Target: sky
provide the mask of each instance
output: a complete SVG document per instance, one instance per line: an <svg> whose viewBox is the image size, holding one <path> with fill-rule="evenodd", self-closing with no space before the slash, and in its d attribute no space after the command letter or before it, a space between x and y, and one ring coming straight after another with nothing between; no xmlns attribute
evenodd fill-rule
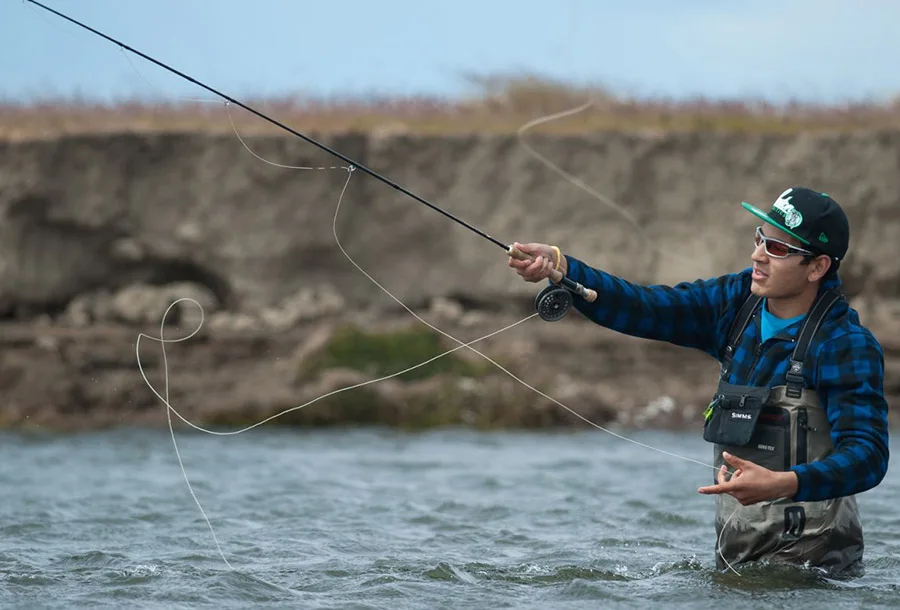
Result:
<svg viewBox="0 0 900 610"><path fill-rule="evenodd" d="M45 3L236 98L300 94L329 97L379 95L459 96L475 91L465 76L528 73L579 84L600 85L620 95L682 99L693 97L831 102L891 99L900 92L900 36L896 35L900 3L892 0L543 0L377 0L40 0ZM109 101L132 97L171 99L214 96L134 55L23 0L0 0L0 99L19 100L59 96Z"/></svg>

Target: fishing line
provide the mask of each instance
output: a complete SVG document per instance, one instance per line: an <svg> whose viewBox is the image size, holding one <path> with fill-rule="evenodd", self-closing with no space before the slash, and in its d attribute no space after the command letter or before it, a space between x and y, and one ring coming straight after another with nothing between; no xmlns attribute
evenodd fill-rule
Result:
<svg viewBox="0 0 900 610"><path fill-rule="evenodd" d="M262 119L290 133L357 168L365 173L450 219L504 250L507 255L523 260L530 260L530 257L519 251L512 245L507 245L480 229L410 191L389 179L320 142L282 123L180 71L134 48L83 23L35 0L25 0L44 9L131 52L160 67L244 109ZM591 302L597 298L596 292L562 275L559 271L551 271L551 277L556 283Z"/></svg>
<svg viewBox="0 0 900 610"><path fill-rule="evenodd" d="M715 466L628 438L591 421L554 398L532 386L486 355L474 348L472 344L495 335L534 318L537 313L478 339L465 343L424 320L398 299L353 260L344 249L336 233L336 221L345 192L354 171L359 169L456 222L504 249L511 257L516 255L513 246L508 246L484 232L414 194L353 160L220 92L104 34L34 0L25 0L80 26L203 88L339 158L347 162L348 176L340 195L333 223L333 232L338 246L343 254L358 270L415 318L430 328L459 344L457 347L417 365L382 378L371 380L336 390L299 406L288 409L241 430L226 432L208 430L194 424L182 416L169 402L169 384L165 344L187 340L199 332L203 321L202 306L192 299L181 299L170 305L164 314L159 338L141 333L135 348L142 377L152 391L167 407L167 417L178 460L191 494L201 511L214 537L220 555L228 566L232 567L225 557L211 524L190 484L174 436L171 417L172 412L188 425L206 433L218 435L232 435L247 431L284 414L306 406L331 395L394 377L424 365L459 349L466 348L485 359L528 389L559 406L586 423L617 438L659 453L716 470ZM191 301L201 309L201 322L192 333L177 339L166 339L164 335L165 320L171 308L182 301ZM139 344L141 337L159 342L162 350L165 375L164 397L149 381L140 362ZM283 165L266 160L254 152L240 136L229 111L230 122L241 143L255 158L279 167L290 169L335 169ZM570 290L587 298L594 292L564 278L561 282ZM568 174L559 170L564 177L571 178ZM549 163L546 159L539 155L539 160ZM533 120L527 127L536 124ZM194 100L212 102L216 100ZM573 181L578 187L578 180Z"/></svg>
<svg viewBox="0 0 900 610"><path fill-rule="evenodd" d="M589 100L578 107L535 119L521 126L517 131L517 137L520 144L526 151L554 172L601 203L619 214L627 220L646 244L649 250L670 258L693 264L694 260L687 257L680 256L668 250L663 250L652 241L636 219L627 209L585 182L576 176L566 171L533 148L524 137L526 131L544 123L575 115L595 105L595 99L592 95ZM648 261L648 268L652 268L653 260Z"/></svg>
<svg viewBox="0 0 900 610"><path fill-rule="evenodd" d="M670 456L688 460L704 466L710 466L705 463L661 450L620 435L582 416L564 404L542 392L521 379L485 354L471 347L471 345L489 337L496 335L533 318L535 314L488 335L465 344L458 339L440 329L423 319L408 307L355 262L344 249L336 232L336 224L339 211L350 176L341 191L336 208L332 229L336 244L344 255L357 269L405 310L418 320L433 330L461 345L411 368L379 379L375 379L338 390L322 396L297 407L284 411L245 429L226 434L236 434L253 428L293 410L306 407L316 401L339 392L381 381L407 372L465 347L488 361L520 384L556 404L588 424L600 430L632 443L664 453ZM297 166L290 166L277 163L262 157L253 150L240 135L229 109L228 116L234 133L246 150L253 156L263 162L277 167L289 169L328 169ZM587 108L594 101L592 100L572 110L557 114L556 117L569 116ZM737 509L736 509L725 522L717 540L717 551L721 554L721 536ZM198 430L206 431L185 419L175 411L179 418ZM740 575L731 565L723 555L722 560L735 574ZM540 160L545 158L535 151ZM524 128L518 131L519 135L524 132ZM201 311L202 307L195 302ZM228 109L227 101L224 106ZM533 120L530 125L536 124ZM144 377L149 386L149 381Z"/></svg>
<svg viewBox="0 0 900 610"><path fill-rule="evenodd" d="M472 344L499 333L532 319L539 314L533 314L500 330L465 344L460 340L423 319L361 267L346 251L341 243L336 230L337 219L343 199L349 180L349 176L340 194L332 225L333 236L339 249L352 265L381 290L417 320L440 334L459 344L459 346L427 361L427 363L464 347L491 363L500 370L525 387L562 408L589 425L623 440L634 443L642 447L655 450L671 457L675 457L707 467L716 468L709 464L695 459L662 450L618 434L588 419L561 402L531 385L485 354L470 346ZM235 133L249 152L256 158L279 167L291 167L281 165L265 159L254 152L243 140L235 127Z"/></svg>
<svg viewBox="0 0 900 610"><path fill-rule="evenodd" d="M668 258L692 264L695 262L687 257L679 256L673 252L659 248L649 237L637 220L626 208L558 165L536 150L525 138L525 132L540 125L576 115L587 110L596 104L598 96L605 94L601 91L588 91L589 95L587 101L573 108L539 117L523 124L516 132L518 142L522 148L549 169L593 198L626 219L649 248L649 252L654 252ZM577 1L570 5L568 41L574 40L576 36L575 31L579 22L576 13ZM571 51L572 45L568 44L566 56L570 72L575 72ZM654 262L651 258L648 262L648 270L652 269Z"/></svg>
<svg viewBox="0 0 900 610"><path fill-rule="evenodd" d="M436 332L459 344L457 347L427 361L427 363L464 347L489 362L523 386L564 409L587 424L616 437L642 447L656 451L668 456L684 460L716 470L712 465L689 457L666 451L621 435L590 420L556 399L531 385L519 377L487 355L470 346L471 345L532 319L539 314L533 314L500 330L468 343L464 342L427 321L417 314L366 271L348 254L341 243L336 230L337 220L346 190L350 180L349 175L339 196L332 225L333 236L339 249L352 265L413 317ZM237 137L246 150L254 157L268 164L281 168L307 170L336 169L325 167L291 166L278 163L264 158L254 151L241 136L229 112L229 119ZM246 431L264 422L260 422L244 429L232 432L208 432L223 435L235 434ZM267 418L264 423L298 408L294 407ZM182 417L183 421L201 431L208 431L193 424ZM144 335L148 339L160 340L161 339ZM351 166L350 171L356 170L356 166Z"/></svg>
<svg viewBox="0 0 900 610"><path fill-rule="evenodd" d="M489 356L471 346L537 317L535 313L493 332L468 342L462 341L425 320L394 295L359 265L345 250L336 231L338 215L352 175L351 169L340 193L332 224L332 232L339 249L352 265L413 317L433 330L459 344L459 345L427 360L395 373L343 387L317 397L300 405L282 411L244 428L230 431L215 431L199 426L183 416L170 404L167 359L164 344L184 341L194 336L201 328L204 320L202 306L195 300L188 298L178 299L166 309L161 322L159 338L140 332L136 346L136 354L139 370L146 384L167 408L167 415L174 444L174 431L171 427L170 411L189 426L199 431L218 436L230 436L246 432L293 411L299 410L328 397L405 374L461 349L466 348L489 362L504 373L525 387L562 408L590 426L623 440L654 451L716 470L714 466L694 459L663 450L621 435L594 422L520 378ZM200 310L201 318L195 330L183 337L176 339L166 339L164 335L165 321L173 307L183 301L192 302ZM140 343L142 337L160 343L163 355L164 395L160 394L147 377L140 360ZM194 492L179 454L178 459L185 481L195 502L202 513L210 530L215 535L212 525ZM282 165L263 158L253 151L241 137L241 144L256 158L275 166L296 169L320 169L314 168ZM225 558L216 538L216 546L224 561L231 567Z"/></svg>
<svg viewBox="0 0 900 610"><path fill-rule="evenodd" d="M591 108L596 102L597 93L592 93L587 101L573 108L539 117L523 124L516 132L518 143L532 156L551 170L601 203L624 217L641 237L649 248L661 255L680 260L692 264L694 261L685 257L681 257L668 250L664 251L655 245L631 213L612 199L565 170L542 154L529 144L525 138L526 131L540 125L579 114ZM716 540L716 552L731 571L740 577L741 575L724 556L721 545L721 538L739 507L736 507L723 524ZM577 22L574 9L570 15L570 40L574 37L573 31ZM652 268L654 260L648 259L648 271ZM569 69L573 71L572 58L569 54ZM624 439L632 443L632 439Z"/></svg>

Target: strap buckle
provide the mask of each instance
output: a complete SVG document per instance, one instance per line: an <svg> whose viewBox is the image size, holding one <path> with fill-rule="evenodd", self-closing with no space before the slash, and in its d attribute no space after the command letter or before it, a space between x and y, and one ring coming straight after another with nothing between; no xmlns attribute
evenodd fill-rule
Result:
<svg viewBox="0 0 900 610"><path fill-rule="evenodd" d="M804 378L802 374L803 362L791 358L789 369L786 375L786 396L793 398L800 398L802 394L802 390L804 385Z"/></svg>

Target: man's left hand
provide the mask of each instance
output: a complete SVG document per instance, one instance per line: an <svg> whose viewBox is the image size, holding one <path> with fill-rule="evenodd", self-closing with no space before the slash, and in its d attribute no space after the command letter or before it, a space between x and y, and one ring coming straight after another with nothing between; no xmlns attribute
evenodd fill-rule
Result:
<svg viewBox="0 0 900 610"><path fill-rule="evenodd" d="M702 494L714 494L727 493L731 495L743 505L755 504L762 501L793 497L797 491L798 481L796 475L791 471L779 472L770 470L747 460L742 459L725 452L723 456L724 460L736 470L728 480L727 476L728 472L727 467L723 464L716 477L717 485L701 487L697 491Z"/></svg>

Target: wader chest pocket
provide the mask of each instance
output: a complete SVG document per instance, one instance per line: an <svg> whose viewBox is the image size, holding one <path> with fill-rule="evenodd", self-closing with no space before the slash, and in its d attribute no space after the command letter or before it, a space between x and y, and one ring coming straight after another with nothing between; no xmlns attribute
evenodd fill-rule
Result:
<svg viewBox="0 0 900 610"><path fill-rule="evenodd" d="M703 439L709 442L726 445L741 446L745 445L751 440L761 411L768 400L770 392L769 388L733 385L722 382L719 386L717 393L707 410Z"/></svg>

